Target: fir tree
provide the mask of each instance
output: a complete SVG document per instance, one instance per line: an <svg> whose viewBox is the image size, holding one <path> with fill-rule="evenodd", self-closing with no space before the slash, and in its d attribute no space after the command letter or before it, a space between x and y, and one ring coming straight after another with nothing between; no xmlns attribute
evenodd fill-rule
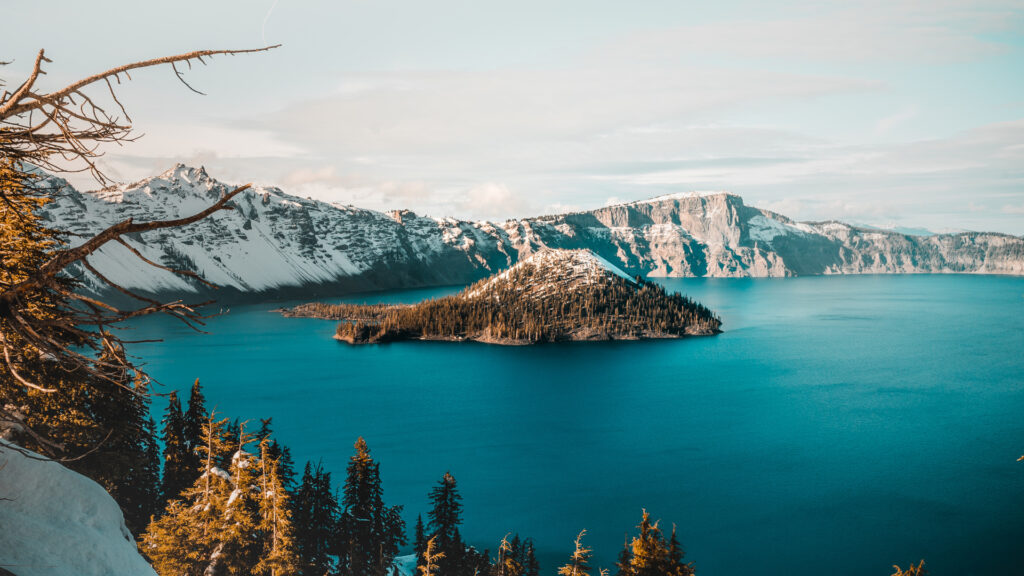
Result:
<svg viewBox="0 0 1024 576"><path fill-rule="evenodd" d="M202 443L203 428L208 416L204 397L198 377L192 386L187 405L187 409L184 415L184 437L188 453L194 468L199 468L199 449Z"/></svg>
<svg viewBox="0 0 1024 576"><path fill-rule="evenodd" d="M677 526L673 524L669 545L668 560L676 576L690 576L694 573L693 564L684 562L685 553L682 546L677 537Z"/></svg>
<svg viewBox="0 0 1024 576"><path fill-rule="evenodd" d="M218 534L216 574L251 574L252 569L260 561L261 543L256 530L259 523L259 488L257 481L255 457L246 450L252 438L244 432L244 423L240 423L234 451L230 458L230 473L232 489L224 508L222 526Z"/></svg>
<svg viewBox="0 0 1024 576"><path fill-rule="evenodd" d="M417 568L423 566L424 559L424 555L427 545L427 538L426 538L422 515L418 515L414 534L414 556L415 554Z"/></svg>
<svg viewBox="0 0 1024 576"><path fill-rule="evenodd" d="M657 522L651 522L649 513L644 509L641 522L638 526L639 534L633 538L629 547L620 557L618 573L633 576L692 576L694 572L693 564L684 563L682 548L673 532L672 542L667 542ZM622 566L624 560L628 560L628 571L624 571Z"/></svg>
<svg viewBox="0 0 1024 576"><path fill-rule="evenodd" d="M336 551L333 546L336 536L339 513L339 506L331 488L330 473L323 470L319 463L315 468L308 461L305 466L303 476L295 497L294 510L294 518L295 534L301 571L304 576L322 576L329 573L334 573L337 568Z"/></svg>
<svg viewBox="0 0 1024 576"><path fill-rule="evenodd" d="M168 408L162 421L164 450L163 455L163 467L162 496L165 502L178 498L182 491L191 485L199 471L198 466L193 464L195 458L189 454L189 448L185 442L184 429L184 421L180 403L176 392L172 391L169 396Z"/></svg>
<svg viewBox="0 0 1024 576"><path fill-rule="evenodd" d="M359 437L354 446L357 453L350 458L342 500L343 512L340 525L340 544L344 551L342 562L346 573L355 576L369 576L373 574L383 574L389 571L400 546L405 543L404 524L400 516L401 507L388 507L384 505L378 464L372 458L365 440Z"/></svg>
<svg viewBox="0 0 1024 576"><path fill-rule="evenodd" d="M539 576L540 569L539 567L539 563L536 557L534 546L532 539L527 539L525 546L525 558L524 563L526 576Z"/></svg>
<svg viewBox="0 0 1024 576"><path fill-rule="evenodd" d="M265 436L260 443L260 460L261 466L259 508L260 521L259 528L262 535L263 547L258 564L253 568L253 574L271 576L293 575L299 573L299 560L291 518L288 494L281 480L278 460L274 459L270 452L270 443Z"/></svg>
<svg viewBox="0 0 1024 576"><path fill-rule="evenodd" d="M496 576L522 576L523 572L523 565L520 558L520 547L517 535L511 542L508 538L508 533L502 540L499 545L497 562L494 568L494 572Z"/></svg>
<svg viewBox="0 0 1024 576"><path fill-rule="evenodd" d="M624 542L623 547L617 558L616 564L616 576L632 576L631 553L629 545L628 536L624 536Z"/></svg>
<svg viewBox="0 0 1024 576"><path fill-rule="evenodd" d="M150 416L150 402L146 382L138 376L129 390L122 390L120 394L124 396L123 415L107 425L120 427L112 437L113 441L108 449L111 459L119 460L123 467L120 471L112 471L111 478L116 488L109 491L121 507L124 514L126 525L133 534L141 534L151 519L160 509L160 454L156 439L155 424Z"/></svg>
<svg viewBox="0 0 1024 576"><path fill-rule="evenodd" d="M282 484L287 492L291 494L295 492L295 477L294 462L289 448L279 443L276 439L272 437L272 418L261 419L261 426L254 435L255 442L260 443L265 439L269 439L268 453L270 457L278 463L278 473L281 479Z"/></svg>
<svg viewBox="0 0 1024 576"><path fill-rule="evenodd" d="M172 500L164 514L150 524L142 539L141 551L147 556L159 576L211 576L219 573L220 559L223 552L219 537L223 524L224 512L232 490L232 477L214 464L220 455L230 450L223 437L223 430L226 420L215 420L211 413L203 427L201 450L203 466L200 476L180 495L180 499Z"/></svg>
<svg viewBox="0 0 1024 576"><path fill-rule="evenodd" d="M429 527L431 538L437 538L437 549L444 555L438 566L439 573L443 576L451 576L460 574L459 570L463 564L462 560L465 555L465 547L462 542L458 527L461 522L461 496L457 490L456 479L447 471L438 484L431 490L430 497L433 506L428 513Z"/></svg>

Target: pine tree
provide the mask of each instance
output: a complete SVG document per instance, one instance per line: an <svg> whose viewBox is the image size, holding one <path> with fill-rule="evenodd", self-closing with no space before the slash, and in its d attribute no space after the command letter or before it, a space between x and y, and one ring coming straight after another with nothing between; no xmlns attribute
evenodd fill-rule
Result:
<svg viewBox="0 0 1024 576"><path fill-rule="evenodd" d="M384 505L378 464L372 458L365 440L359 437L354 446L357 453L350 458L342 501L343 511L340 527L340 546L344 550L342 564L347 574L354 576L367 576L386 573L392 566L400 546L404 544L404 523L400 517L401 507L388 507Z"/></svg>
<svg viewBox="0 0 1024 576"><path fill-rule="evenodd" d="M559 568L558 574L562 576L590 576L588 571L590 570L589 562L593 550L582 545L582 539L587 530L582 530L575 540L575 549L570 558L569 563Z"/></svg>
<svg viewBox="0 0 1024 576"><path fill-rule="evenodd" d="M423 515L418 515L414 533L414 556L415 554L417 568L423 566L424 558L424 554L426 550L427 542L422 516Z"/></svg>
<svg viewBox="0 0 1024 576"><path fill-rule="evenodd" d="M672 542L667 542L657 522L651 522L649 513L644 509L641 522L638 526L639 534L632 539L631 546L624 553L629 563L628 574L632 576L691 576L695 573L693 566L683 562L683 552L673 529ZM620 565L624 559L620 556ZM620 566L620 573L624 572Z"/></svg>
<svg viewBox="0 0 1024 576"><path fill-rule="evenodd" d="M690 576L694 573L693 564L684 562L685 553L682 546L677 537L677 526L673 524L669 545L668 562L673 571L674 576Z"/></svg>
<svg viewBox="0 0 1024 576"><path fill-rule="evenodd" d="M180 403L176 392L172 391L169 396L168 408L162 421L164 450L163 455L163 466L162 497L165 502L178 498L182 491L191 485L199 472L198 465L192 465L194 458L187 453L189 449L185 441L184 432L184 421Z"/></svg>
<svg viewBox="0 0 1024 576"><path fill-rule="evenodd" d="M339 510L339 506L331 488L330 473L323 470L320 463L314 468L308 461L305 466L303 476L295 497L293 521L301 571L304 576L322 576L329 573L335 573L337 568L336 551L333 545L336 538Z"/></svg>
<svg viewBox="0 0 1024 576"><path fill-rule="evenodd" d="M522 576L523 572L523 565L520 558L520 547L517 535L514 540L510 541L507 534L499 544L497 562L494 568L494 572L496 576Z"/></svg>
<svg viewBox="0 0 1024 576"><path fill-rule="evenodd" d="M461 497L458 493L455 479L450 472L446 472L438 484L431 490L430 497L433 506L428 513L429 527L431 538L437 538L437 549L444 555L438 566L439 573L443 576L451 576L459 574L466 548L462 542L458 527L461 522Z"/></svg>
<svg viewBox="0 0 1024 576"><path fill-rule="evenodd" d="M260 521L259 525L263 546L259 562L253 569L253 574L271 576L293 575L299 573L299 560L290 511L289 498L280 477L278 460L274 459L270 452L270 443L265 436L260 443L260 461L261 465L259 507Z"/></svg>
<svg viewBox="0 0 1024 576"><path fill-rule="evenodd" d="M111 482L117 485L116 489L108 490L121 507L124 514L126 525L133 534L141 534L151 519L160 509L160 456L156 438L155 424L150 416L150 402L146 382L138 376L130 388L119 390L119 395L124 396L119 416L112 422L103 423L117 428L107 452L110 456L106 461L115 460L121 463L122 469L111 472Z"/></svg>
<svg viewBox="0 0 1024 576"><path fill-rule="evenodd" d="M232 485L232 490L224 507L223 520L218 536L216 574L250 574L254 566L258 563L261 550L261 544L257 531L259 520L259 488L257 481L255 457L246 450L252 437L244 432L244 423L239 423L237 441L234 446L235 450L230 458L230 474Z"/></svg>
<svg viewBox="0 0 1024 576"><path fill-rule="evenodd" d="M623 547L618 556L616 563L616 576L633 576L631 562L631 552L628 540L628 536L624 536L624 542Z"/></svg>
<svg viewBox="0 0 1024 576"><path fill-rule="evenodd" d="M184 438L191 465L195 468L199 468L199 450L202 443L203 428L208 416L204 397L198 377L192 386L186 411L184 415Z"/></svg>
<svg viewBox="0 0 1024 576"><path fill-rule="evenodd" d="M539 576L540 569L539 567L539 563L536 557L534 546L532 539L527 539L525 546L525 559L524 563L525 567L525 576Z"/></svg>
<svg viewBox="0 0 1024 576"><path fill-rule="evenodd" d="M224 513L233 485L231 475L214 465L219 457L230 450L223 437L223 428L227 420L216 420L214 415L210 413L203 428L201 450L203 467L200 474L191 487L182 492L179 499L172 500L164 514L151 522L142 538L140 549L147 557L160 576L208 576L219 574L220 560L223 550L219 538L223 523Z"/></svg>
<svg viewBox="0 0 1024 576"><path fill-rule="evenodd" d="M259 444L265 439L269 439L268 453L272 460L276 460L278 464L278 471L282 484L287 492L291 494L295 492L295 477L294 462L289 448L279 443L276 438L272 438L272 418L261 419L261 426L254 435L254 440Z"/></svg>

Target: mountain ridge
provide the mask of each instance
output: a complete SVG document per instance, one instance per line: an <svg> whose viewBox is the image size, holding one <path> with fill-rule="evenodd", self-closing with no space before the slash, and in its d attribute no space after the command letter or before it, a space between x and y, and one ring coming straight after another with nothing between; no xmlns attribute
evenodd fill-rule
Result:
<svg viewBox="0 0 1024 576"><path fill-rule="evenodd" d="M834 221L798 222L778 213L746 205L740 196L727 192L671 194L589 210L494 222L425 217L404 209L382 212L292 196L276 187L254 186L231 201L234 210L220 212L185 229L158 231L129 240L147 259L196 272L224 288L212 294L220 300L263 300L345 292L466 284L511 266L520 259L545 248L588 249L635 277L776 277L835 274L946 273L1024 274L1024 239L1007 234L976 232L913 236ZM57 200L41 209L48 225L75 233L72 243L128 216L140 221L178 217L197 212L234 188L211 177L205 169L178 164L158 176L93 192L80 192L53 175L41 183L57 192ZM147 295L210 296L200 284L145 265L122 247L106 247L89 260L103 275ZM101 285L90 274L80 271L86 291L102 291Z"/></svg>

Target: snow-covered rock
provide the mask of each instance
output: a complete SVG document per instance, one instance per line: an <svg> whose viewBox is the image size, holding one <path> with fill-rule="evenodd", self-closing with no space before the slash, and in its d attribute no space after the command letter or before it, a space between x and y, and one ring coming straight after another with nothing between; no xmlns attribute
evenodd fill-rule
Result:
<svg viewBox="0 0 1024 576"><path fill-rule="evenodd" d="M132 536L125 526L121 510L111 496L97 483L55 462L31 457L0 439L0 566L17 576L155 576L155 572L139 554Z"/></svg>
<svg viewBox="0 0 1024 576"><path fill-rule="evenodd" d="M544 248L588 249L630 274L648 277L771 277L800 275L878 273L969 273L1024 274L1024 239L1015 236L972 232L918 236L833 222L801 223L775 213L745 205L739 196L722 192L679 193L587 211L494 223L419 216L405 209L385 213L294 197L274 187L256 186L233 199L234 210L220 212L185 229L159 230L132 238L129 242L149 259L176 268L192 271L227 289L216 296L223 300L237 294L260 297L309 296L318 293L466 283L491 275ZM161 175L129 185L88 193L80 193L55 176L47 179L60 197L42 211L50 225L85 236L130 216L138 221L181 217L200 211L234 188L210 177L204 169L178 165ZM190 293L204 291L199 284L145 265L122 246L111 245L90 257L90 262L104 275L128 287L151 293ZM89 286L100 286L91 274L82 274Z"/></svg>
<svg viewBox="0 0 1024 576"><path fill-rule="evenodd" d="M588 285L592 285L607 277L621 278L629 283L636 284L636 280L607 260L586 249L567 250L561 249L545 249L524 258L508 269L476 284L463 293L466 298L491 297L496 288L504 284L508 284L511 277L528 278L530 282L519 282L515 288L527 297L543 297L557 293L564 294Z"/></svg>

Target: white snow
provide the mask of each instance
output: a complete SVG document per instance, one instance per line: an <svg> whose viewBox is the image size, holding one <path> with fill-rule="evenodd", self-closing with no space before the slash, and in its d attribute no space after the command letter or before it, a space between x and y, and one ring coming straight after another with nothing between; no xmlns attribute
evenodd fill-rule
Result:
<svg viewBox="0 0 1024 576"><path fill-rule="evenodd" d="M52 461L37 460L20 453L5 441L0 440L0 564L18 576L133 576L156 575L153 570L140 555L132 538L126 527L119 507L109 494L97 483Z"/></svg>
<svg viewBox="0 0 1024 576"><path fill-rule="evenodd" d="M732 195L732 193L727 191L720 191L697 190L691 191L673 193L662 195L648 199L629 202L622 205L632 205L654 203L671 200L698 198L721 195Z"/></svg>
<svg viewBox="0 0 1024 576"><path fill-rule="evenodd" d="M636 280L607 260L586 249L569 250L565 249L543 249L521 260L514 266L492 277L475 289L466 293L465 297L474 298L487 293L488 289L498 283L506 281L510 276L526 267L535 267L544 271L552 270L560 285L564 283L566 288L570 288L578 282L588 282L603 274L611 274L635 284ZM522 287L523 290L527 290L534 296L540 296L549 291L547 285Z"/></svg>
<svg viewBox="0 0 1024 576"><path fill-rule="evenodd" d="M242 492L241 490L236 488L232 491L226 504L228 508L241 496Z"/></svg>
<svg viewBox="0 0 1024 576"><path fill-rule="evenodd" d="M753 216L748 222L750 239L758 241L770 242L778 236L793 234L804 235L807 231L805 226L791 225L778 220L761 215Z"/></svg>
<svg viewBox="0 0 1024 576"><path fill-rule="evenodd" d="M231 477L229 473L218 467L214 466L210 468L209 472L229 482L231 481ZM205 477L207 473L205 473L200 477Z"/></svg>
<svg viewBox="0 0 1024 576"><path fill-rule="evenodd" d="M397 570L397 576L416 576L417 572L416 567L417 559L415 554L408 555L395 557L395 563Z"/></svg>

